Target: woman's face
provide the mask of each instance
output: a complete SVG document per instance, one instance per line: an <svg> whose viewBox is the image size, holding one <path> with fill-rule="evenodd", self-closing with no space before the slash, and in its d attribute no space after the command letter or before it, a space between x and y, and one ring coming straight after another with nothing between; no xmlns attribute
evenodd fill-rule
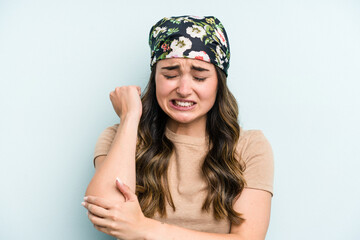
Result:
<svg viewBox="0 0 360 240"><path fill-rule="evenodd" d="M163 59L157 63L156 68L155 82L156 86L156 95L158 103L162 109L170 118L168 124L189 124L199 124L202 126L206 126L206 114L212 107L216 99L218 81L215 66L212 64L200 60L180 58Z"/></svg>

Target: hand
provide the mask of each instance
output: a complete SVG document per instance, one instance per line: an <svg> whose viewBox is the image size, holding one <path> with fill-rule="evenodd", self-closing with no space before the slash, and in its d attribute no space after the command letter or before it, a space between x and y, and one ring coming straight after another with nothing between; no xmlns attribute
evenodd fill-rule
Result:
<svg viewBox="0 0 360 240"><path fill-rule="evenodd" d="M117 115L122 119L129 114L133 114L138 117L140 118L142 113L142 105L140 97L141 93L141 91L140 87L136 86L124 86L120 87L115 88L115 90L110 93L110 99L112 103L114 109Z"/></svg>
<svg viewBox="0 0 360 240"><path fill-rule="evenodd" d="M124 196L126 202L111 202L103 198L92 196L88 196L84 198L84 202L82 204L88 211L88 216L96 229L107 234L124 240L143 239L146 234L145 225L146 227L146 218L143 214L136 195L131 190L129 187L117 179L116 184L117 187Z"/></svg>

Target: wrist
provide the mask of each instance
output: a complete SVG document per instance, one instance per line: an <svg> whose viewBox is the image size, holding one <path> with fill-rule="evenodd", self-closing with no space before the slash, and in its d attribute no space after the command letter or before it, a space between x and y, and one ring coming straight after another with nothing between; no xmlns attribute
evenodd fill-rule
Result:
<svg viewBox="0 0 360 240"><path fill-rule="evenodd" d="M143 238L141 239L148 240L154 240L165 239L164 235L166 226L166 224L150 218L146 218L144 222L144 231Z"/></svg>
<svg viewBox="0 0 360 240"><path fill-rule="evenodd" d="M122 123L123 122L125 121L129 121L134 122L132 121L139 122L140 120L141 114L134 112L128 112L130 113L126 113L124 116L123 114L120 118Z"/></svg>

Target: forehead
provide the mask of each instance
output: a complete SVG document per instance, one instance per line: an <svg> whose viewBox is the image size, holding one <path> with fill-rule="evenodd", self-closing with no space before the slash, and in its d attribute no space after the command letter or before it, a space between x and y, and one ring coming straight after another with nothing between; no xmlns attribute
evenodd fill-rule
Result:
<svg viewBox="0 0 360 240"><path fill-rule="evenodd" d="M201 60L186 58L170 58L168 59L164 59L157 62L157 67L159 68L169 66L174 66L179 65L181 69L182 68L190 68L193 66L204 68L205 68L211 71L211 70L215 71L215 68L213 64Z"/></svg>

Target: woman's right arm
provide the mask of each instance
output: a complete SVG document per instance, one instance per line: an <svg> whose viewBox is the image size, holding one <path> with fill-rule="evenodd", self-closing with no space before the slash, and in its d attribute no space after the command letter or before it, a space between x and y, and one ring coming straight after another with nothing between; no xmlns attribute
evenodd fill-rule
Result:
<svg viewBox="0 0 360 240"><path fill-rule="evenodd" d="M116 201L120 200L125 201L123 196L116 187L115 182L116 178L118 177L131 188L132 191L135 192L136 181L135 174L135 156L138 126L141 114L140 88L135 86L126 86L117 88L109 94L115 111L117 113L121 120L108 154L105 156L100 156L96 158L95 166L96 170L94 175L88 186L85 196L89 195L96 196Z"/></svg>

